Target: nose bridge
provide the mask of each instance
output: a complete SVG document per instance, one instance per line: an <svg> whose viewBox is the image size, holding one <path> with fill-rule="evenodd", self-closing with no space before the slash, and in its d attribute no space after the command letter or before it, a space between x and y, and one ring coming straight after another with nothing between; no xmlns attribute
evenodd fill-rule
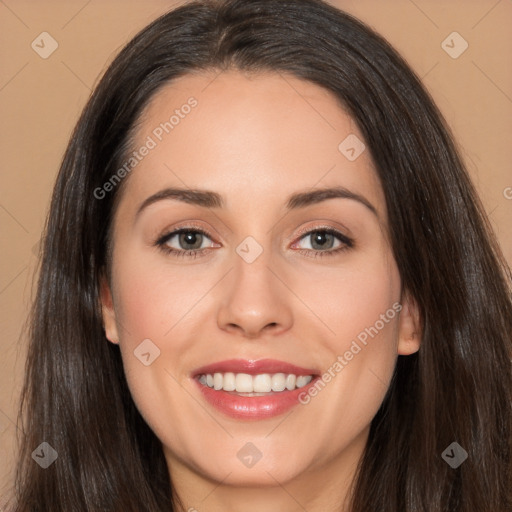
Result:
<svg viewBox="0 0 512 512"><path fill-rule="evenodd" d="M236 329L240 330L247 336L257 336L262 330L271 328L275 331L280 331L289 328L292 322L292 314L283 285L275 276L271 270L273 258L270 239L260 243L253 236L248 236L236 247L232 261L233 265L229 285L223 287L222 298L218 313L218 321L219 327L229 330Z"/></svg>
<svg viewBox="0 0 512 512"><path fill-rule="evenodd" d="M270 242L266 243L265 247L250 236L244 239L237 247L233 258L234 272L234 283L237 293L253 293L259 289L265 293L273 292L269 289L272 285L270 278L272 274L269 268L272 262L272 256Z"/></svg>

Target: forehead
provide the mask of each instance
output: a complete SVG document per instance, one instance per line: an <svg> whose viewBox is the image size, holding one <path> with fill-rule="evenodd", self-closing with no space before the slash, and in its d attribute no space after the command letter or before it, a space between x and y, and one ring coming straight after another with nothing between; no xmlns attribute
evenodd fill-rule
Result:
<svg viewBox="0 0 512 512"><path fill-rule="evenodd" d="M133 149L151 146L130 174L125 193L135 202L165 187L203 188L217 191L228 198L227 204L232 206L242 197L247 208L282 200L300 189L341 185L366 196L384 216L385 212L384 197L368 151L364 151L354 160L363 147L363 138L356 124L332 93L317 85L292 76L278 73L249 74L238 71L204 72L185 75L162 87L151 100L142 115L135 134Z"/></svg>

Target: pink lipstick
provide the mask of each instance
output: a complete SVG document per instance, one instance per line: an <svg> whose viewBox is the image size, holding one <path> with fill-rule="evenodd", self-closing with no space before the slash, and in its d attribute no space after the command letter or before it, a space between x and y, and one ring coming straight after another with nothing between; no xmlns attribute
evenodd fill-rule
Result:
<svg viewBox="0 0 512 512"><path fill-rule="evenodd" d="M302 367L281 361L271 359L255 360L232 359L218 362L199 368L191 373L204 399L217 410L233 418L249 420L257 420L273 417L284 413L299 403L298 396L314 385L319 376L319 371L315 369Z"/></svg>

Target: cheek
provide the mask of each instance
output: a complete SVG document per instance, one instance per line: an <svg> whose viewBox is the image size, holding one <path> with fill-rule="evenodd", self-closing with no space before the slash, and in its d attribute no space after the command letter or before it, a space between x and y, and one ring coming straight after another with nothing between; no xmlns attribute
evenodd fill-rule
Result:
<svg viewBox="0 0 512 512"><path fill-rule="evenodd" d="M299 284L298 295L302 296L313 314L319 319L314 326L322 329L324 343L330 351L343 352L349 348L352 341L359 336L363 340L369 328L373 333L376 326L381 338L394 338L391 327L395 324L397 302L400 300L400 277L395 262L383 248L371 252L364 256L348 260L336 268L320 269L308 272L308 278L300 277L296 279Z"/></svg>
<svg viewBox="0 0 512 512"><path fill-rule="evenodd" d="M323 322L329 328L321 339L321 352L329 355L325 360L321 382L306 395L302 395L302 401L318 419L317 430L328 434L341 446L347 438L354 437L369 424L381 405L390 383L396 361L397 351L398 320L400 308L400 276L394 260L382 253L378 256L376 252L374 257L370 257L359 265L354 265L342 272L334 272L323 278L318 274L316 282L319 286L310 290L316 290L308 295ZM339 426L334 432L330 429L334 423Z"/></svg>
<svg viewBox="0 0 512 512"><path fill-rule="evenodd" d="M191 334L201 325L199 320L201 301L219 278L214 270L199 272L188 266L182 269L175 263L166 262L164 257L156 257L136 248L118 252L127 256L117 258L114 277L116 283L115 306L123 365L130 390L141 412L151 414L158 396L160 410L168 409L169 415L172 411L183 409L183 404L177 403L183 395L178 384L186 380L182 370L189 367ZM149 356L141 356L149 352ZM146 367L145 362L151 362Z"/></svg>
<svg viewBox="0 0 512 512"><path fill-rule="evenodd" d="M143 258L132 257L119 264L117 275L117 293L116 316L125 329L126 335L120 337L123 341L131 344L139 342L146 338L158 340L167 340L171 338L173 329L183 320L189 321L189 316L193 316L193 309L207 289L204 279L200 279L192 270L180 271L175 267L171 268L163 264L156 265ZM173 338L173 346L179 349L179 339Z"/></svg>
<svg viewBox="0 0 512 512"><path fill-rule="evenodd" d="M369 408L377 406L377 402L382 398L392 374L397 354L398 314L400 308L400 276L394 260L384 247L380 247L353 261L349 261L342 267L310 275L307 283L303 280L303 294L307 299L306 303L322 322L316 321L314 327L322 326L323 335L318 337L322 352L329 355L330 361L326 360L325 370L331 369L331 374L336 375L327 387L339 390L329 399L349 402L356 397L361 400L359 406L364 408L366 404L374 404Z"/></svg>
<svg viewBox="0 0 512 512"><path fill-rule="evenodd" d="M137 255L135 251L130 257L119 258L116 269L116 317L120 334L120 348L125 374L130 391L137 408L151 428L161 438L170 437L165 419L175 417L176 411L186 410L185 397L177 380L180 378L176 361L182 361L187 349L186 337L176 335L183 328L181 320L191 308L190 303L197 302L201 284L188 281L189 287L180 280L177 272L148 263L148 258Z"/></svg>

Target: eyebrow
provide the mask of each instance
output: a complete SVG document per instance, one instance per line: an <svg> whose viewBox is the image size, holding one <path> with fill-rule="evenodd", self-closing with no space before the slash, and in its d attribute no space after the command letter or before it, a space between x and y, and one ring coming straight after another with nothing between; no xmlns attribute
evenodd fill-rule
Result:
<svg viewBox="0 0 512 512"><path fill-rule="evenodd" d="M221 195L213 191L197 189L171 188L166 188L150 196L142 202L136 213L136 218L140 215L142 211L150 205L162 200L175 200L202 207L209 208L224 208L225 202ZM374 214L378 217L378 213L375 207L363 196L340 186L335 187L323 188L294 193L287 198L286 203L286 209L289 211L307 207L324 201L329 199L338 198L355 200L362 204Z"/></svg>

